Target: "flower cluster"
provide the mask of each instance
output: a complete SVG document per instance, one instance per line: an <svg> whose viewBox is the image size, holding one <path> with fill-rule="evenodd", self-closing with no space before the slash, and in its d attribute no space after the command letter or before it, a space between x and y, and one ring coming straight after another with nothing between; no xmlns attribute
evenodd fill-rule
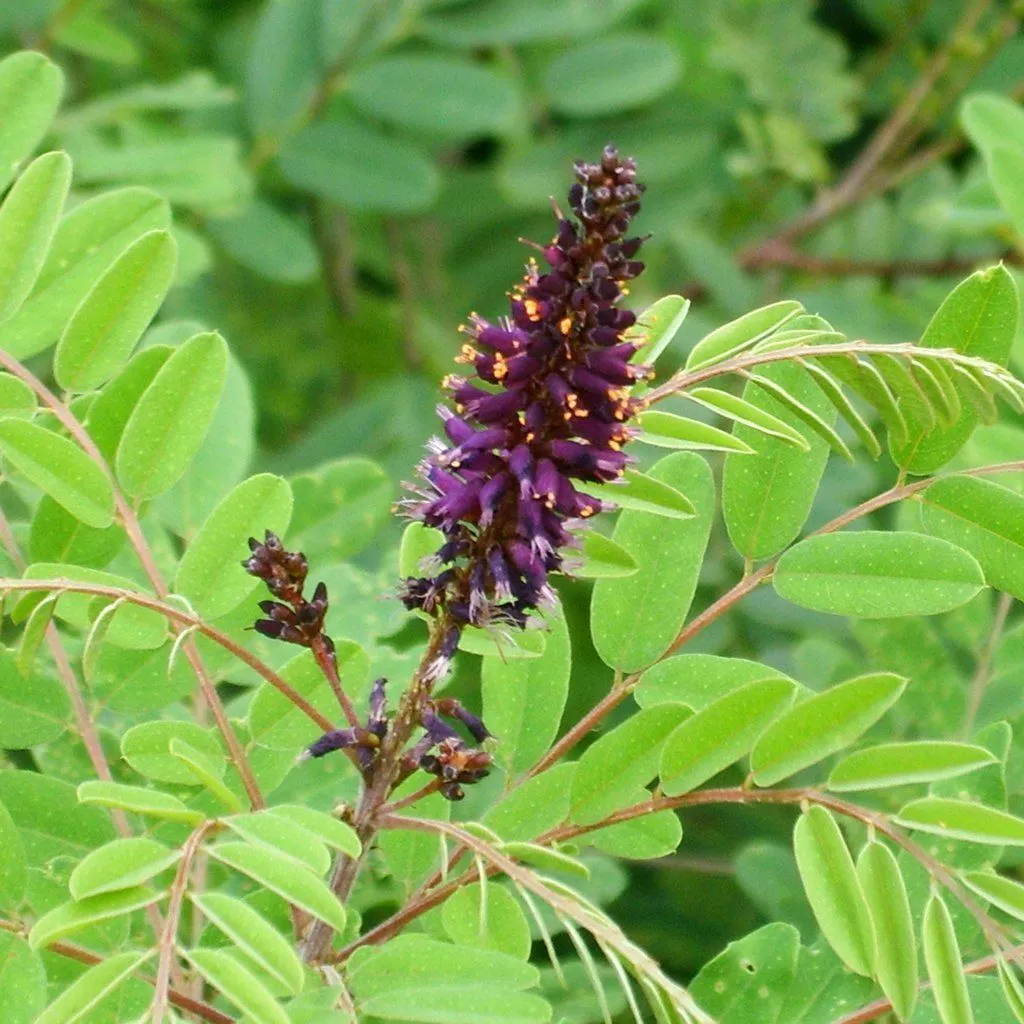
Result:
<svg viewBox="0 0 1024 1024"><path fill-rule="evenodd" d="M263 581L277 600L262 601L259 606L266 618L255 621L254 628L264 636L307 647L322 643L328 653L333 653L334 643L323 631L328 605L327 588L321 581L316 587L311 601L303 597L308 570L308 563L303 553L286 551L279 538L268 529L263 542L249 537L250 557L241 563L247 572Z"/></svg>
<svg viewBox="0 0 1024 1024"><path fill-rule="evenodd" d="M406 755L405 762L408 770L419 768L437 777L439 781L438 790L447 800L456 801L464 798L463 785L476 783L486 777L493 762L492 756L484 750L469 746L452 726L443 720L441 715L460 721L479 744L492 738L483 721L469 712L455 699L446 698L437 700L424 707L421 716L424 735Z"/></svg>
<svg viewBox="0 0 1024 1024"><path fill-rule="evenodd" d="M411 517L442 531L445 541L435 557L436 575L406 579L400 595L406 606L434 614L443 610L456 625L502 623L525 627L528 612L552 599L548 576L563 567L562 549L577 543L570 529L606 507L605 503L573 486L575 481L600 485L618 480L630 460L622 450L633 434L627 424L639 407L628 388L649 371L631 361L639 346L623 338L636 316L618 304L644 265L634 259L643 239L626 237L644 187L636 182L635 163L608 146L598 163L576 163L576 181L567 198L575 220L560 214L556 238L540 250L550 269L543 273L532 260L523 283L511 295L509 316L493 324L474 314L466 331L470 338L458 360L473 367L475 380L454 376L445 379L455 408L440 407L447 440L436 439L420 471L424 484L404 506Z"/></svg>
<svg viewBox="0 0 1024 1024"><path fill-rule="evenodd" d="M307 748L300 759L320 758L336 750L351 749L356 751L359 764L364 773L371 767L380 749L381 744L388 731L388 721L386 691L386 679L380 678L374 681L369 700L369 714L365 725L332 731L325 734Z"/></svg>

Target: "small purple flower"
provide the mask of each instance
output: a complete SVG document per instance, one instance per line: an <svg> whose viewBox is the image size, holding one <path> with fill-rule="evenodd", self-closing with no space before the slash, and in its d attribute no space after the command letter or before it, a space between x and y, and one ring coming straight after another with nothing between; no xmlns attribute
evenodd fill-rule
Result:
<svg viewBox="0 0 1024 1024"><path fill-rule="evenodd" d="M640 346L623 338L636 316L619 305L628 284L644 267L634 259L643 239L626 237L644 187L636 182L635 163L608 146L597 163L577 163L568 202L575 220L560 214L555 239L540 250L550 269L544 272L531 260L524 281L511 295L509 315L494 324L474 314L465 330L469 339L457 361L472 367L476 378L446 377L455 410L439 409L448 442L438 441L421 467L424 490L403 504L411 517L441 530L446 538L434 561L442 569L435 575L406 579L400 596L408 608L447 616L457 624L526 626L528 612L553 598L547 576L563 568L562 549L577 543L571 529L603 509L605 504L577 489L574 482L609 483L619 478L631 460L622 450L634 434L626 424L642 405L628 390L650 370L631 361ZM428 681L441 677L449 661L439 655L428 669Z"/></svg>

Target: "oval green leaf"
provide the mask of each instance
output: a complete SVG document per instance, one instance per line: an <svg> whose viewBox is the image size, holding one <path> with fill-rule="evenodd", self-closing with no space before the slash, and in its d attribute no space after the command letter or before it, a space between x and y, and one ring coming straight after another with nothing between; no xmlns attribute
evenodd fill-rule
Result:
<svg viewBox="0 0 1024 1024"><path fill-rule="evenodd" d="M77 791L79 803L112 807L138 814L193 825L201 823L204 819L203 813L189 809L179 798L160 791L117 783L92 780L80 784Z"/></svg>
<svg viewBox="0 0 1024 1024"><path fill-rule="evenodd" d="M197 785L198 781L186 765L171 753L170 744L176 739L182 740L200 751L217 764L222 774L226 763L219 743L208 731L194 721L166 721L143 722L128 729L121 738L121 756L138 773L155 781L185 786Z"/></svg>
<svg viewBox="0 0 1024 1024"><path fill-rule="evenodd" d="M139 500L154 497L166 490L183 475L203 440L217 407L225 383L227 368L227 347L221 335L212 332L197 335L177 349L163 365L139 400L124 429L116 455L117 475L127 493Z"/></svg>
<svg viewBox="0 0 1024 1024"><path fill-rule="evenodd" d="M0 192L4 191L15 175L21 163L35 148L46 133L58 108L63 93L64 77L59 67L39 51L25 50L9 55L0 62Z"/></svg>
<svg viewBox="0 0 1024 1024"><path fill-rule="evenodd" d="M662 748L671 733L692 713L682 705L666 704L640 711L593 743L580 758L572 783L570 812L572 820L581 824L594 823L622 807L638 787L646 785L657 773Z"/></svg>
<svg viewBox="0 0 1024 1024"><path fill-rule="evenodd" d="M703 422L656 410L648 410L639 416L637 423L642 432L636 440L658 447L688 450L708 450L730 452L742 454L753 454L755 449L739 438Z"/></svg>
<svg viewBox="0 0 1024 1024"><path fill-rule="evenodd" d="M290 522L292 509L292 492L287 480L272 474L259 474L240 483L221 500L194 538L180 561L174 583L174 590L188 598L198 614L208 619L218 618L240 604L260 584L241 566L248 553L247 539L253 536L262 539L266 529L283 536Z"/></svg>
<svg viewBox="0 0 1024 1024"><path fill-rule="evenodd" d="M965 604L981 590L985 583L980 565L967 551L939 538L913 533L890 533L874 530L811 536L782 555L772 580L776 590L785 600L813 610L868 619L941 614Z"/></svg>
<svg viewBox="0 0 1024 1024"><path fill-rule="evenodd" d="M1024 496L992 481L967 476L950 476L938 481L923 492L921 499L923 506L923 525L930 534L952 542L970 553L980 564L989 585L1024 601Z"/></svg>
<svg viewBox="0 0 1024 1024"><path fill-rule="evenodd" d="M321 843L316 835L299 824L284 817L262 812L227 817L224 821L228 828L254 845L269 847L275 851L285 855L319 876L325 875L330 866L331 859L326 847Z"/></svg>
<svg viewBox="0 0 1024 1024"><path fill-rule="evenodd" d="M252 961L282 984L294 996L303 990L304 974L301 962L289 942L261 915L243 901L219 892L209 892L201 894L191 894L192 901L209 921Z"/></svg>
<svg viewBox="0 0 1024 1024"><path fill-rule="evenodd" d="M81 1019L116 989L152 956L152 952L141 953L127 952L115 954L90 968L61 993L35 1020L33 1024L73 1024Z"/></svg>
<svg viewBox="0 0 1024 1024"><path fill-rule="evenodd" d="M102 469L72 441L34 423L12 419L0 420L0 451L8 461L32 483L51 497L77 519L89 526L101 528L111 525L114 517L114 497L111 482Z"/></svg>
<svg viewBox="0 0 1024 1024"><path fill-rule="evenodd" d="M928 833L985 844L1024 846L1024 820L1004 811L969 801L937 797L926 797L910 802L901 808L895 820L905 827Z"/></svg>
<svg viewBox="0 0 1024 1024"><path fill-rule="evenodd" d="M176 267L176 244L168 230L156 230L143 235L118 256L77 308L59 340L54 355L54 376L63 389L74 392L83 392L96 389L122 368L134 347L156 313L173 281Z"/></svg>
<svg viewBox="0 0 1024 1024"><path fill-rule="evenodd" d="M571 555L565 571L570 575L582 578L620 578L634 575L638 569L637 563L627 551L608 537L593 530L587 530L582 537L582 549L583 561L579 564L573 564Z"/></svg>
<svg viewBox="0 0 1024 1024"><path fill-rule="evenodd" d="M963 775L998 760L988 749L977 745L948 741L914 741L876 745L847 755L831 771L827 785L829 789L838 792L878 789L910 784L926 783Z"/></svg>
<svg viewBox="0 0 1024 1024"><path fill-rule="evenodd" d="M690 370L712 365L731 357L760 341L802 312L803 304L794 300L784 300L754 310L716 329L697 342L687 358L685 369Z"/></svg>
<svg viewBox="0 0 1024 1024"><path fill-rule="evenodd" d="M806 439L806 450L799 450L790 443L775 437L765 437L752 427L739 423L734 430L735 436L748 446L758 447L754 457L728 455L725 460L722 484L722 509L729 537L735 547L745 558L758 559L777 554L797 537L808 518L830 454L829 444L802 423L792 411L750 381L744 391L744 398L754 406L790 425ZM779 364L765 368L765 375L830 425L835 421L836 411L808 373L796 365Z"/></svg>
<svg viewBox="0 0 1024 1024"><path fill-rule="evenodd" d="M129 837L115 840L92 852L76 866L70 877L69 889L76 902L111 892L137 887L174 865L181 857L181 849L171 849L151 839L140 837Z"/></svg>
<svg viewBox="0 0 1024 1024"><path fill-rule="evenodd" d="M294 859L265 847L233 842L216 844L208 848L210 854L220 862L250 877L261 885L340 931L345 928L345 909L325 883L310 872L296 864Z"/></svg>
<svg viewBox="0 0 1024 1024"><path fill-rule="evenodd" d="M832 816L824 807L810 806L798 819L794 833L794 851L801 879L814 915L825 938L842 961L857 974L871 976L875 960L875 940L870 913L850 854L840 829Z"/></svg>
<svg viewBox="0 0 1024 1024"><path fill-rule="evenodd" d="M17 311L30 293L42 268L64 206L71 178L71 161L65 152L52 152L39 157L22 173L0 208L0 321L5 320Z"/></svg>
<svg viewBox="0 0 1024 1024"><path fill-rule="evenodd" d="M654 365L659 357L672 342L682 325L690 308L690 300L677 295L669 295L658 300L644 311L633 326L626 331L625 339L640 346L631 361L640 365Z"/></svg>
<svg viewBox="0 0 1024 1024"><path fill-rule="evenodd" d="M944 1024L973 1024L974 1018L968 993L959 946L951 916L944 902L937 893L933 893L925 908L922 926L922 941L927 972L931 982L937 1008Z"/></svg>
<svg viewBox="0 0 1024 1024"><path fill-rule="evenodd" d="M755 782L762 787L772 785L848 746L880 718L899 699L906 685L906 679L891 673L875 673L854 678L798 703L769 726L755 745L751 755L751 766Z"/></svg>
<svg viewBox="0 0 1024 1024"><path fill-rule="evenodd" d="M269 808L266 813L284 818L301 826L318 837L322 843L351 857L358 857L361 852L361 843L352 827L329 814L299 804L285 804Z"/></svg>
<svg viewBox="0 0 1024 1024"><path fill-rule="evenodd" d="M650 470L653 478L688 494L698 514L688 520L675 520L632 509L621 514L612 539L628 551L639 567L635 576L597 581L591 605L591 629L596 649L604 662L627 673L647 667L664 654L679 633L693 599L714 515L715 498L713 477L705 459L693 453L681 452L664 457Z"/></svg>
<svg viewBox="0 0 1024 1024"><path fill-rule="evenodd" d="M870 841L858 857L857 872L873 924L876 943L875 975L901 1021L910 1019L916 1001L918 985L918 955L913 921L906 887L896 859L887 847L876 841Z"/></svg>
<svg viewBox="0 0 1024 1024"><path fill-rule="evenodd" d="M1002 875L979 871L966 872L962 877L965 884L984 899L1018 920L1024 921L1024 884Z"/></svg>
<svg viewBox="0 0 1024 1024"><path fill-rule="evenodd" d="M669 795L676 795L692 790L747 754L760 734L792 701L796 687L789 681L784 679L765 679L748 684L718 699L683 722L670 736L662 752L660 772L662 790Z"/></svg>
<svg viewBox="0 0 1024 1024"><path fill-rule="evenodd" d="M290 1024L289 1016L259 979L236 959L226 952L214 949L194 949L185 952L186 956L206 980L222 993L225 998L238 1007L253 1024Z"/></svg>
<svg viewBox="0 0 1024 1024"><path fill-rule="evenodd" d="M108 892L81 900L61 904L44 914L33 926L28 935L29 944L34 949L39 949L92 925L129 914L153 903L162 897L160 892L141 886Z"/></svg>
<svg viewBox="0 0 1024 1024"><path fill-rule="evenodd" d="M722 390L706 387L697 387L682 393L683 397L687 398L725 418L746 426L758 433L778 438L804 452L810 451L810 445L801 432L783 420L745 399Z"/></svg>
<svg viewBox="0 0 1024 1024"><path fill-rule="evenodd" d="M577 483L577 489L613 503L620 508L646 512L672 519L690 519L696 514L693 503L684 493L654 476L627 469L617 481L609 484Z"/></svg>

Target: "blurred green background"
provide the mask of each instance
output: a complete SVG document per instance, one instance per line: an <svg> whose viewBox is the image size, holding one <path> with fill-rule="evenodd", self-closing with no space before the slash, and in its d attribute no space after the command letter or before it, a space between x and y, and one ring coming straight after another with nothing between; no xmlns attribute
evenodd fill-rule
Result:
<svg viewBox="0 0 1024 1024"><path fill-rule="evenodd" d="M433 410L469 310L498 314L529 253L520 237L546 242L553 230L549 198L563 199L575 157L593 158L609 140L636 158L648 191L638 228L653 235L644 252L649 268L630 297L638 308L671 291L696 300L667 371L706 330L776 297L797 297L851 336L880 341L915 340L950 286L973 268L1012 255L1008 225L956 119L960 99L975 90L1017 95L1024 82L1024 45L1013 5L972 0L461 0L3 0L0 4L0 52L31 46L47 51L68 73L68 95L49 144L72 154L79 194L129 183L151 186L171 199L180 251L178 279L155 330L179 339L200 324L222 330L246 372L225 434L244 436L255 417L259 449L234 461L293 474L342 455L367 455L384 465L397 492L436 426ZM627 931L683 976L767 915L808 924L785 840L791 818L760 808L688 815L682 854L648 866L600 879ZM868 651L875 663L930 656L951 700L919 708L930 735L956 732L961 687L991 614L982 602L910 636L813 616L759 594L701 638L699 649L767 659L815 687L842 676L854 652ZM831 462L813 519L819 523L892 482L893 467ZM607 672L580 639L567 723L607 686ZM736 577L738 562L719 529L701 583L705 603ZM1021 431L1006 425L981 431L965 459L1019 457ZM359 562L386 582L397 528L389 523ZM567 613L585 639L587 588L566 585ZM865 168L863 154L890 127L895 128L882 157ZM455 685L473 700L474 669L470 661ZM997 714L1020 715L1008 682Z"/></svg>

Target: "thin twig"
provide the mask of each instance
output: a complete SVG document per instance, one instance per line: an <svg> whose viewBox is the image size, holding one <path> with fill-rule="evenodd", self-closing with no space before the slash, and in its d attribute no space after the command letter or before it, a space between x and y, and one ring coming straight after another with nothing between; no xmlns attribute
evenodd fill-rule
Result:
<svg viewBox="0 0 1024 1024"><path fill-rule="evenodd" d="M166 921L163 933L160 938L158 968L150 1010L151 1024L162 1024L168 1007L171 970L174 962L181 911L188 887L189 875L192 863L206 836L217 824L213 819L204 822L193 831L184 845L175 878L171 888Z"/></svg>
<svg viewBox="0 0 1024 1024"><path fill-rule="evenodd" d="M199 618L179 608L142 593L121 588L64 578L40 579L0 579L0 592L63 591L101 596L124 601L157 612L183 627L195 630L227 650L265 679L324 732L332 731L336 726L312 705L271 668L228 636Z"/></svg>
<svg viewBox="0 0 1024 1024"><path fill-rule="evenodd" d="M1001 592L990 632L978 661L969 692L963 727L963 737L969 737L973 732L978 712L981 706L990 677L993 662L1001 640L1006 621L1013 603L1013 595Z"/></svg>
<svg viewBox="0 0 1024 1024"><path fill-rule="evenodd" d="M324 675L350 726L359 727L359 720L354 705L344 689L338 672L337 661L332 648L327 644L322 635L315 639L311 649L318 666Z"/></svg>
<svg viewBox="0 0 1024 1024"><path fill-rule="evenodd" d="M235 1024L235 1018L202 1001L170 988L168 992L168 1001L179 1008L195 1015L212 1024ZM93 966L103 962L103 957L74 944L58 941L47 945L46 950L88 966ZM27 931L20 923L0 919L0 930L24 937ZM138 974L134 976L154 987L157 979L146 975Z"/></svg>

